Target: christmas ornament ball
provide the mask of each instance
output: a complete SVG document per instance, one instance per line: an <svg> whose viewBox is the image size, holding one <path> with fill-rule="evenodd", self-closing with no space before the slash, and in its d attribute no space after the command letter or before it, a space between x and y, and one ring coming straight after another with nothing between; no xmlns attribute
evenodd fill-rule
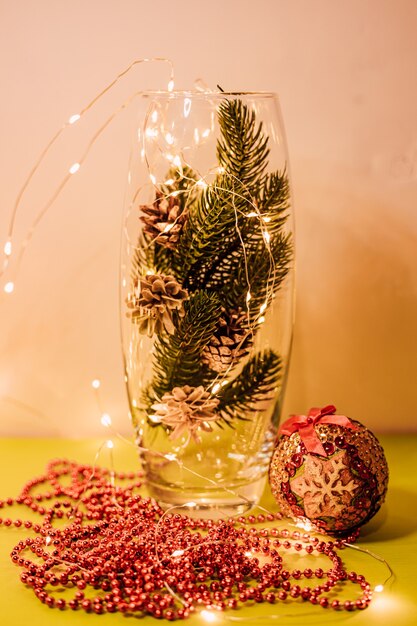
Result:
<svg viewBox="0 0 417 626"><path fill-rule="evenodd" d="M340 416L331 416L327 410L327 417L320 421L320 415L314 419L308 417L310 433L308 438L305 434L307 429L299 425L292 428L291 434L281 434L271 460L269 476L272 492L283 514L299 520L309 520L313 525L333 534L341 534L346 533L362 525L371 519L379 509L385 498L388 482L388 468L383 449L374 434L358 421L347 419L348 427L339 423L327 423L332 419ZM322 453L312 452L311 438L314 438ZM279 432L284 433L286 428L281 428Z"/></svg>

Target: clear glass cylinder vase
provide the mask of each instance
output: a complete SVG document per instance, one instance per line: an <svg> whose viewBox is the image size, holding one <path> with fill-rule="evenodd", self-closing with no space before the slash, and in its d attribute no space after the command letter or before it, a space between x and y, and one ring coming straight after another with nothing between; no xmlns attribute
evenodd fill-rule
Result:
<svg viewBox="0 0 417 626"><path fill-rule="evenodd" d="M121 318L126 380L132 420L150 494L164 507L186 507L189 512L214 517L242 513L258 502L264 487L282 405L290 353L293 319L293 274L294 256L293 221L287 148L277 97L269 93L147 92L140 97L137 125L134 129L123 224L121 267Z"/></svg>

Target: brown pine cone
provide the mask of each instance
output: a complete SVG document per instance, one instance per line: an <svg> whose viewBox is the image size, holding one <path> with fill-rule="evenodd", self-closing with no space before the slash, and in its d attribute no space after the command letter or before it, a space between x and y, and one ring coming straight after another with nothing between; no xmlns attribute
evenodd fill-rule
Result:
<svg viewBox="0 0 417 626"><path fill-rule="evenodd" d="M155 243L168 248L175 249L179 240L180 234L186 220L186 214L182 209L176 197L172 195L166 196L157 190L155 200L152 205L141 205L140 208L143 214L140 218L144 225L144 230L152 239Z"/></svg>
<svg viewBox="0 0 417 626"><path fill-rule="evenodd" d="M218 327L207 345L203 350L202 355L202 361L206 364L215 372L222 373L230 367L233 367L239 359L247 355L252 344L252 333L248 327L248 323L247 314L241 310L233 310L229 312L223 309L222 314L218 323Z"/></svg>
<svg viewBox="0 0 417 626"><path fill-rule="evenodd" d="M135 292L127 302L128 308L132 309L131 315L132 321L139 324L139 333L146 334L150 337L155 333L159 334L165 329L168 333L173 334L175 330L172 317L174 310L180 318L185 315L183 304L188 297L188 293L172 275L154 274L150 274L141 277L135 288Z"/></svg>
<svg viewBox="0 0 417 626"><path fill-rule="evenodd" d="M169 393L165 393L162 397L160 402L154 403L151 408L156 412L149 417L153 423L161 423L171 428L170 439L177 439L188 431L198 443L199 439L197 432L199 429L211 432L212 428L209 422L219 419L216 411L219 401L217 398L213 397L211 393L205 391L203 386L193 387L186 385L182 387L176 387Z"/></svg>

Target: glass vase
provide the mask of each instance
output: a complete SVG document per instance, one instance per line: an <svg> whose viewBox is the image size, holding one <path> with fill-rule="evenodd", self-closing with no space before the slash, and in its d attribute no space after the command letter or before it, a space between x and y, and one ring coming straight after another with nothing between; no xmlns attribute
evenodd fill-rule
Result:
<svg viewBox="0 0 417 626"><path fill-rule="evenodd" d="M187 513L213 517L240 514L258 502L264 488L285 389L293 326L293 276L294 254L293 225L287 148L277 97L270 93L145 92L140 98L138 120L133 133L123 225L121 265L121 313L125 376L133 425L149 492L164 508L184 507Z"/></svg>

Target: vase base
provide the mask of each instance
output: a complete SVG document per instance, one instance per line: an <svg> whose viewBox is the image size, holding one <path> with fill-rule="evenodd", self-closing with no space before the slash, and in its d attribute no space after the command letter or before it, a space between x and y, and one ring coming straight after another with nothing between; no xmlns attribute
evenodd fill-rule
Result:
<svg viewBox="0 0 417 626"><path fill-rule="evenodd" d="M266 475L254 482L236 487L219 488L212 492L208 491L194 492L196 491L174 489L158 484L147 482L147 486L149 493L165 511L175 508L182 509L180 512L192 518L219 519L241 515L247 512L257 505L263 492L266 481Z"/></svg>

